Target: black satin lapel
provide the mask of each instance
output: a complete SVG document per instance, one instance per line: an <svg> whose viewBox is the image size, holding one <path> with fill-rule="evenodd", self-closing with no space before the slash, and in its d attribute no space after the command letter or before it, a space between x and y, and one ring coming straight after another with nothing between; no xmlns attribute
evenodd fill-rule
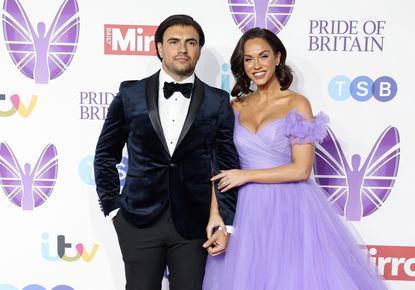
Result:
<svg viewBox="0 0 415 290"><path fill-rule="evenodd" d="M194 86L194 90L192 94L188 112L180 135L178 141L176 145L176 149L180 144L181 142L184 138L189 130L199 111L200 106L204 98L204 90L202 82L196 77L195 76Z"/></svg>
<svg viewBox="0 0 415 290"><path fill-rule="evenodd" d="M146 86L146 100L148 111L149 117L154 129L156 132L163 146L168 154L170 155L164 135L159 115L158 106L158 102L159 80L159 71L157 73L149 77Z"/></svg>

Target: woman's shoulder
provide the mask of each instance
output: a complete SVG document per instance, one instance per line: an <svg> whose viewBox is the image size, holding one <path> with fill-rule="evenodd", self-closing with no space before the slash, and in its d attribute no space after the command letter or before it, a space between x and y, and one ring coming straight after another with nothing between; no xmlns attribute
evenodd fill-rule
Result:
<svg viewBox="0 0 415 290"><path fill-rule="evenodd" d="M307 97L303 95L291 90L287 90L285 93L286 96L290 103L294 106L300 106L309 104L309 101Z"/></svg>
<svg viewBox="0 0 415 290"><path fill-rule="evenodd" d="M245 104L246 104L246 100L247 96L242 96L240 97L233 97L230 102L230 103L232 107L233 111L237 112L241 112L240 111Z"/></svg>
<svg viewBox="0 0 415 290"><path fill-rule="evenodd" d="M301 114L306 119L312 119L313 115L311 106L310 102L306 96L305 98L305 96L292 91L291 90L289 96L288 94L289 100L289 111L295 111Z"/></svg>
<svg viewBox="0 0 415 290"><path fill-rule="evenodd" d="M328 116L321 112L314 117L309 100L303 95L296 94L291 96L290 105L291 108L285 119L286 123L285 132L287 136L291 136L291 142L294 144L300 144L320 142L323 141L327 134L326 126L329 121Z"/></svg>

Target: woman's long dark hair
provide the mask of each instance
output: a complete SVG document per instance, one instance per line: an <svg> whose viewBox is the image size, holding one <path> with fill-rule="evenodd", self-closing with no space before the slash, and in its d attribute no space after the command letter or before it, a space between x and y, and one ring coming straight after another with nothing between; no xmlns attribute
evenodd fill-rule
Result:
<svg viewBox="0 0 415 290"><path fill-rule="evenodd" d="M287 53L285 48L282 42L275 34L268 30L263 28L252 28L243 34L236 46L231 57L230 63L232 72L236 81L231 93L232 96L236 96L238 99L243 96L253 91L249 89L251 81L244 71L244 47L247 41L256 38L260 38L266 41L272 48L275 54L280 53L280 62L276 69L276 76L279 81L281 86L281 90L287 90L292 83L293 77L290 67L285 64Z"/></svg>

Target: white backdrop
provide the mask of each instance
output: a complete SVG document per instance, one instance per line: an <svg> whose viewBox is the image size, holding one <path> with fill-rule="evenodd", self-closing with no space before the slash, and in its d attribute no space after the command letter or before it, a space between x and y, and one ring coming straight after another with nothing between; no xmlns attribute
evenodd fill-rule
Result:
<svg viewBox="0 0 415 290"><path fill-rule="evenodd" d="M197 70L198 76L210 84L227 89L232 86L228 62L235 45L242 33L230 11L244 6L253 13L256 0L173 1L100 1L68 0L68 4L78 4L80 10L67 8L65 12L74 14L72 30L62 34L69 35L60 47L76 47L75 51L59 55L72 55L73 60L63 59L62 74L44 85L23 74L12 59L34 56L35 47L40 65L40 56L46 49L32 44L33 35L25 28L24 19L10 20L18 10L11 5L18 0L2 0L3 25L0 40L0 140L0 177L2 188L0 192L0 290L17 290L33 284L31 290L100 289L105 290L124 289L123 264L114 229L110 221L103 217L98 204L93 181L92 160L104 113L122 80L146 78L160 67L159 59L140 48L140 40L151 39L154 27L171 14L183 13L193 16L205 30L206 42ZM371 253L392 290L415 290L415 224L413 171L410 164L415 164L415 145L411 117L415 113L413 97L413 76L415 40L412 36L415 20L412 14L415 7L410 1L330 1L326 0L298 1L292 5L292 14L278 34L285 44L288 52L287 63L293 68L295 79L292 89L310 98L314 112L324 111L331 117L330 127L338 138L348 162L353 154L359 154L364 161L383 130L390 126L396 127L400 137L400 161L394 186L382 205L371 214L352 222L366 244L373 245ZM32 196L38 194L41 186L28 182L34 178L17 168L28 163L34 172L42 151L50 143L56 147L58 163L48 169L56 183L52 182L42 204L32 204L33 209L23 209L18 194L19 189ZM37 24L44 21L47 32L64 0L50 0L38 1L20 0L20 4L39 39ZM127 52L133 43L125 41L126 51L104 52L119 35L126 35L128 27L137 45L133 52ZM268 18L281 19L279 4L295 1L269 1ZM23 40L18 38L5 23L11 23L27 37ZM383 76L390 77L381 79L373 86L380 88L380 93L371 93L370 80L375 81ZM119 168L121 181L125 175L127 155ZM349 87L356 87L355 98L347 93ZM58 55L51 44L48 56ZM10 150L18 161L10 164ZM23 72L35 67L29 62ZM53 156L46 154L44 160L52 160ZM10 181L17 192L10 192Z"/></svg>

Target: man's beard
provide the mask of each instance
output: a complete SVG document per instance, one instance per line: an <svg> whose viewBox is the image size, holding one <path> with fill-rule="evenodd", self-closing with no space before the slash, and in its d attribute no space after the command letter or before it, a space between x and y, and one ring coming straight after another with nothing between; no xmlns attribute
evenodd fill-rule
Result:
<svg viewBox="0 0 415 290"><path fill-rule="evenodd" d="M194 72L195 68L196 67L188 66L184 68L178 68L174 67L174 71L177 75L184 76L188 76L192 74Z"/></svg>

